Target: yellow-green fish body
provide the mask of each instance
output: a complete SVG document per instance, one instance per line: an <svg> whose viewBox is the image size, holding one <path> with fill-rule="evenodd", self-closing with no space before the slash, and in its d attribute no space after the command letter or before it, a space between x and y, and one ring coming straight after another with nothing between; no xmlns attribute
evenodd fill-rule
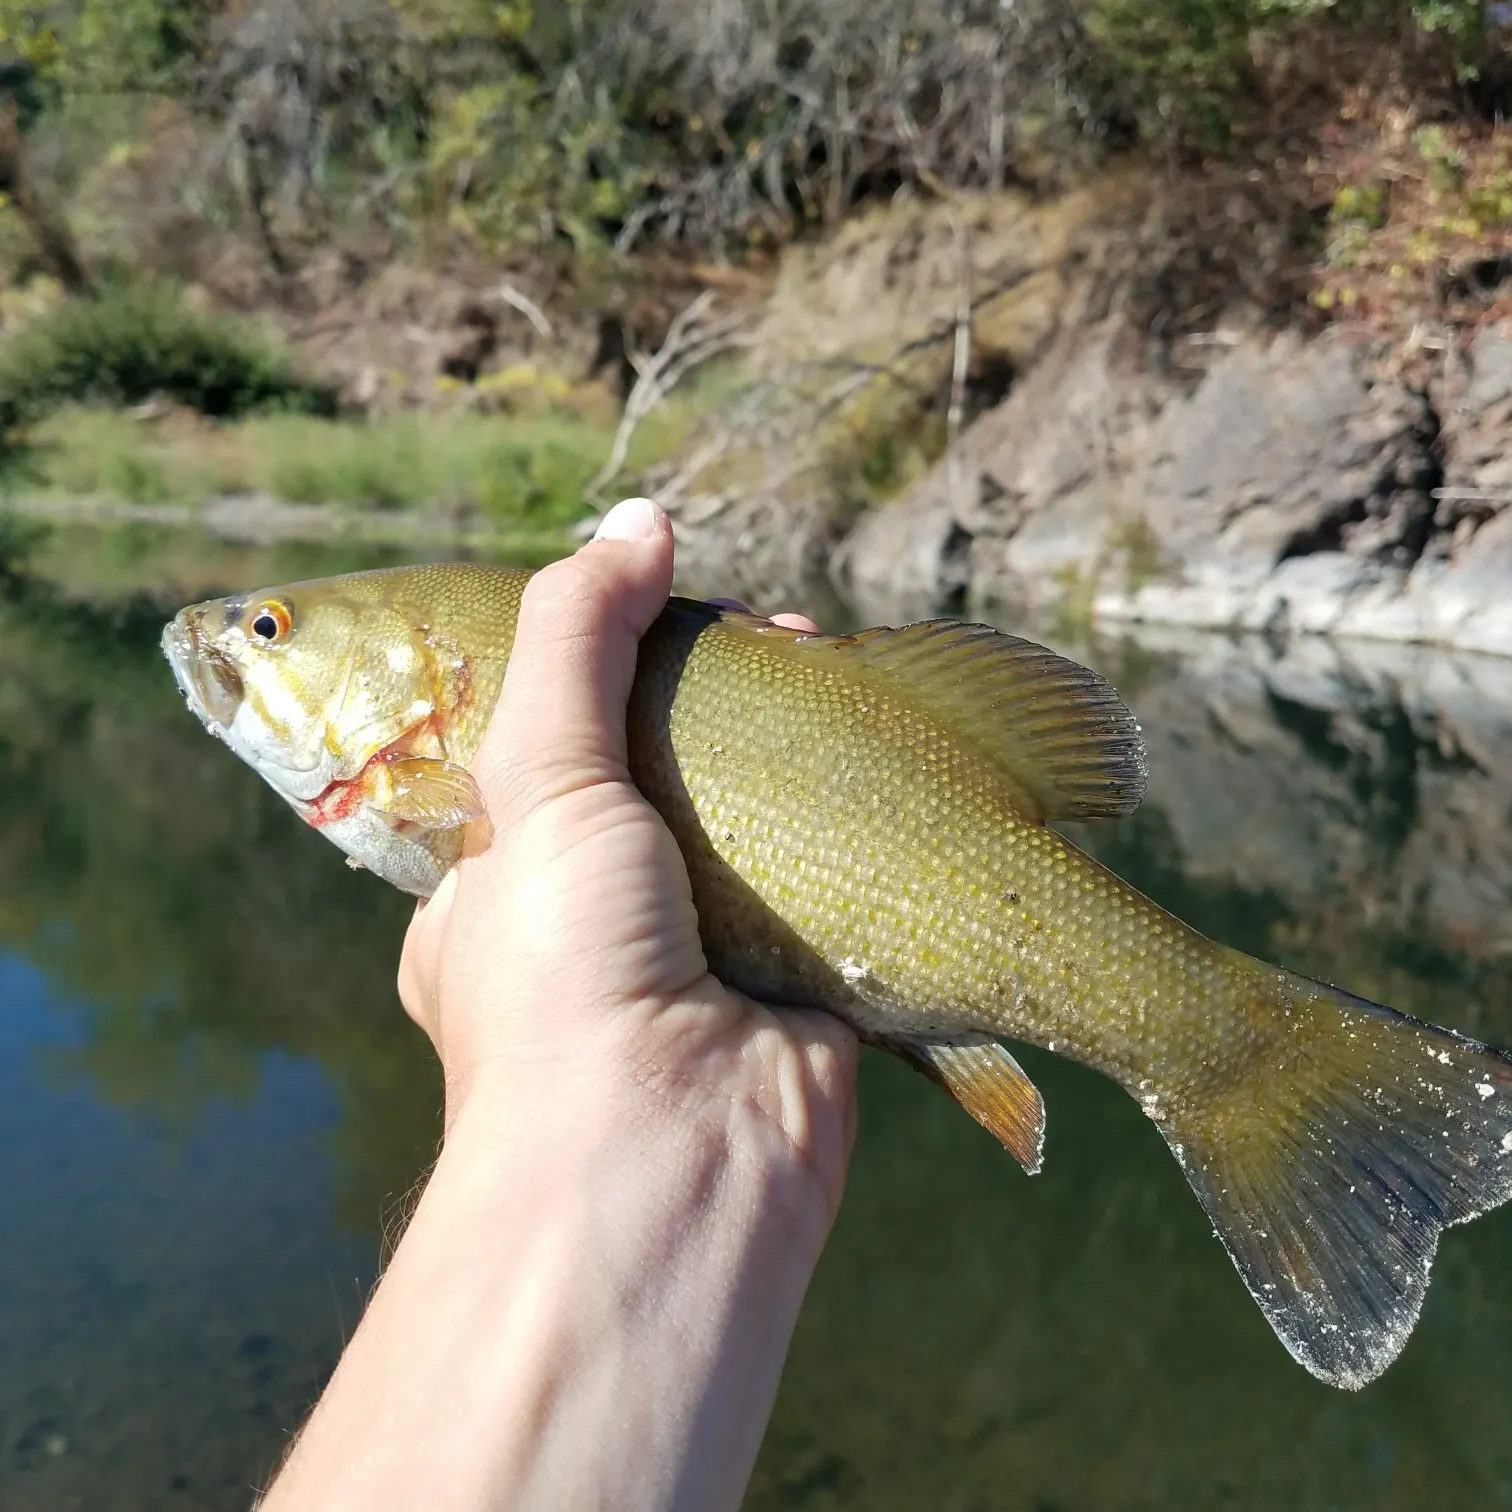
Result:
<svg viewBox="0 0 1512 1512"><path fill-rule="evenodd" d="M940 1082L1032 1170L1039 1166L1043 1105L997 1036L1034 1042L1106 1072L1136 1096L1167 1138L1256 1299L1293 1355L1323 1380L1358 1387L1390 1364L1415 1323L1439 1231L1512 1195L1512 1062L1481 1045L1248 958L1190 930L1082 853L1044 821L1128 813L1144 792L1143 751L1132 716L1102 680L1040 647L985 628L942 621L845 637L804 635L746 616L675 599L644 639L628 718L632 776L669 825L685 856L710 967L729 984L770 1002L827 1007ZM190 703L212 729L356 860L412 892L430 893L460 852L462 827L483 811L467 769L500 691L527 573L460 564L353 575L191 607L166 630L165 646Z"/></svg>

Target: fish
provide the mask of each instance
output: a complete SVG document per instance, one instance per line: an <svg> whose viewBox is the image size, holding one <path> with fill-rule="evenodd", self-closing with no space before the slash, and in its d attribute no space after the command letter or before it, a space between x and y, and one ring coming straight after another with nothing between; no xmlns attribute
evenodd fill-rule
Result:
<svg viewBox="0 0 1512 1512"><path fill-rule="evenodd" d="M1044 1101L1003 1040L1036 1044L1108 1075L1133 1095L1164 1137L1247 1287L1291 1356L1321 1381L1352 1390L1377 1377L1400 1353L1419 1315L1441 1230L1492 1209L1512 1195L1512 1058L1487 1046L1206 939L1079 850L1054 824L1120 818L1139 805L1148 773L1136 718L1102 677L1029 640L945 618L842 635L795 632L739 610L673 597L642 640L627 718L631 777L677 838L688 872L709 968L725 983L771 1005L823 1007L934 1080L1033 1173L1041 1167ZM458 562L361 573L235 595L185 608L164 630L163 647L192 712L355 863L414 895L429 896L460 856L469 825L488 823L483 797L469 770L503 683L528 572Z"/></svg>

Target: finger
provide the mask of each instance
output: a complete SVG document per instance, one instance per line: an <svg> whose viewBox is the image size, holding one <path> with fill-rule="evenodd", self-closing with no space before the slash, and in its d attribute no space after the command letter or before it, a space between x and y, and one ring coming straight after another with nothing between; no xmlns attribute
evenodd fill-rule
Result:
<svg viewBox="0 0 1512 1512"><path fill-rule="evenodd" d="M771 616L771 622L776 625L810 634L816 634L821 633L818 625L813 621L805 616L795 613L781 613Z"/></svg>
<svg viewBox="0 0 1512 1512"><path fill-rule="evenodd" d="M770 616L770 623L810 634L821 633L818 625L808 617L795 613L780 613ZM707 601L711 606L747 614L755 613L739 599L722 598L712 598Z"/></svg>
<svg viewBox="0 0 1512 1512"><path fill-rule="evenodd" d="M633 679L639 640L666 602L672 584L673 540L669 517L648 499L624 500L605 516L594 539L570 558L543 569L528 584L521 605L514 643L500 698L475 764L475 773L497 823L514 806L528 807L594 781L624 777L626 766L625 709Z"/></svg>

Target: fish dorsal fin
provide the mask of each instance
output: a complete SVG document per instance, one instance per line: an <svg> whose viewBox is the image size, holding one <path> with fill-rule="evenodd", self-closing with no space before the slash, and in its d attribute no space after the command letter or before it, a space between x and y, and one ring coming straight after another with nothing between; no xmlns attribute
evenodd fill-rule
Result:
<svg viewBox="0 0 1512 1512"><path fill-rule="evenodd" d="M1113 688L1096 673L1039 645L988 627L941 618L897 628L869 629L853 636L803 635L745 615L725 613L725 621L749 627L805 656L853 658L904 686L914 704L941 719L1002 766L1012 780L1021 811L1034 821L1121 817L1135 810L1143 798L1147 776L1144 746L1136 719Z"/></svg>

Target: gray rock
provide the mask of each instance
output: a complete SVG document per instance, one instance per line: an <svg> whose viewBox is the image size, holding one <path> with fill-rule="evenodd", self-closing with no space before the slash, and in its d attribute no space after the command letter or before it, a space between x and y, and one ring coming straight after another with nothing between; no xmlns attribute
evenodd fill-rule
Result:
<svg viewBox="0 0 1512 1512"><path fill-rule="evenodd" d="M1057 604L1082 618L1371 637L1512 654L1512 509L1512 360L1512 338L1483 328L1463 364L1450 352L1443 380L1433 386L1442 418L1423 394L1387 370L1387 349L1333 332L1311 342L1250 336L1218 349L1195 385L1143 371L1120 354L1120 333L1110 324L1092 335L1065 333L998 407L971 427L955 453L847 541L841 570L848 590L942 595L960 588L963 562L970 596L1036 610Z"/></svg>
<svg viewBox="0 0 1512 1512"><path fill-rule="evenodd" d="M1464 366L1452 361L1438 392L1443 421L1442 445L1444 457L1443 495L1438 522L1447 529L1467 519L1474 528L1499 511L1512 496L1512 448L1507 444L1512 433L1512 342L1500 327L1488 324L1477 333Z"/></svg>
<svg viewBox="0 0 1512 1512"><path fill-rule="evenodd" d="M1060 340L1015 386L1005 402L980 418L959 441L953 459L946 458L903 495L861 522L836 557L837 578L850 595L934 592L941 596L960 586L964 561L966 584L974 594L1036 606L1056 601L1068 581L1099 555L1117 510L1116 461L1109 453L1110 438L1140 427L1159 406L1150 397L1160 386L1146 379L1123 379L1114 359L1115 332L1109 327L1088 343Z"/></svg>
<svg viewBox="0 0 1512 1512"><path fill-rule="evenodd" d="M832 576L856 599L868 595L933 604L947 598L952 588L951 559L953 543L959 540L960 529L949 499L942 496L918 503L908 498L897 500L867 514L837 547L830 564Z"/></svg>
<svg viewBox="0 0 1512 1512"><path fill-rule="evenodd" d="M1496 406L1512 400L1512 344L1498 325L1488 324L1479 329L1472 344L1470 378L1461 403L1463 414L1478 415Z"/></svg>
<svg viewBox="0 0 1512 1512"><path fill-rule="evenodd" d="M1289 557L1339 544L1350 525L1389 514L1399 475L1412 476L1427 410L1425 402L1396 387L1369 386L1365 355L1340 341L1304 345L1284 338L1269 346L1249 342L1212 368L1193 396L1166 406L1142 470L1146 521L1165 547L1194 563L1211 563L1225 569L1268 570Z"/></svg>

